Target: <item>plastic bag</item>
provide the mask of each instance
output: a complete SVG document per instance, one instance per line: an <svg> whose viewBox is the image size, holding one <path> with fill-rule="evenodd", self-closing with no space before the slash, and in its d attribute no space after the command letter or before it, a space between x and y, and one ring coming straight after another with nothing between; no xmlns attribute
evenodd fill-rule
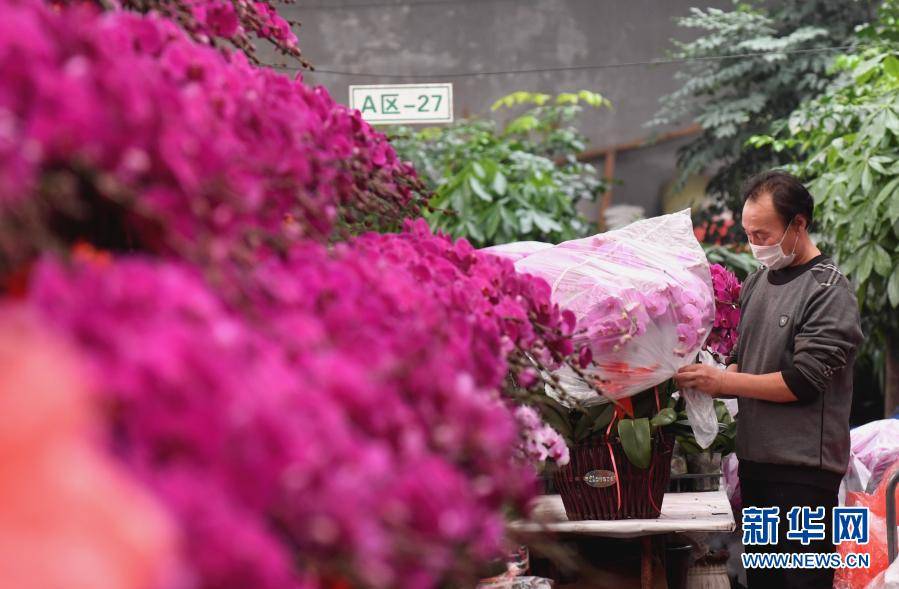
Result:
<svg viewBox="0 0 899 589"><path fill-rule="evenodd" d="M849 459L846 473L841 481L838 493L838 501L840 505L844 505L848 492L865 492L870 478L870 472L862 461L860 461L856 455L850 451Z"/></svg>
<svg viewBox="0 0 899 589"><path fill-rule="evenodd" d="M868 423L853 429L851 433L851 453L869 470L869 478L862 489L871 492L878 486L883 477L886 470L896 459L899 454L899 420L893 419L885 419Z"/></svg>
<svg viewBox="0 0 899 589"><path fill-rule="evenodd" d="M718 433L718 421L714 404L714 399L708 394L690 389L684 389L682 393L685 399L686 411L697 444L703 449L707 449L714 441ZM700 363L723 370L724 366L719 364L708 351L702 351L699 355Z"/></svg>
<svg viewBox="0 0 899 589"><path fill-rule="evenodd" d="M870 564L869 568L837 569L835 574L834 589L861 589L885 586L878 579L878 575L887 569L889 563L887 554L885 513L886 507L886 485L891 475L899 469L899 461L894 455L894 460L874 494L850 492L846 493L846 505L851 506L868 507L870 511L869 518L869 542L861 545L854 542L843 542L837 548L841 556L850 553L866 553L870 555Z"/></svg>
<svg viewBox="0 0 899 589"><path fill-rule="evenodd" d="M722 471L725 489L734 513L741 513L742 505L742 501L739 477L739 460L734 452L724 457L722 464Z"/></svg>
<svg viewBox="0 0 899 589"><path fill-rule="evenodd" d="M490 247L484 250L509 259L514 262L527 256L546 249L554 247L552 244L534 241L522 241Z"/></svg>
<svg viewBox="0 0 899 589"><path fill-rule="evenodd" d="M865 589L899 589L899 559L896 559L887 569L887 570L881 573L868 584Z"/></svg>
<svg viewBox="0 0 899 589"><path fill-rule="evenodd" d="M706 340L714 321L715 307L709 265L704 252L694 235L689 211L682 212L639 221L621 229L553 246L539 246L531 242L495 246L485 251L512 259L517 270L544 278L551 285L553 301L574 313L578 320L575 338L575 345L589 345L595 362L585 371L608 396L616 399L630 396L659 384L672 377L680 367L692 363ZM605 402L606 398L598 395L568 368L557 373L566 392L585 405Z"/></svg>

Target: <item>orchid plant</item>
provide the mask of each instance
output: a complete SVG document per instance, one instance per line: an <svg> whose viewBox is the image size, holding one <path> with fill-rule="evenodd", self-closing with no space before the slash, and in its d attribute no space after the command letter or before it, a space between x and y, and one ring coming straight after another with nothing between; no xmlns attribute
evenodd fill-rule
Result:
<svg viewBox="0 0 899 589"><path fill-rule="evenodd" d="M703 451L696 441L686 413L684 400L677 393L673 380L669 379L659 385L629 397L622 398L606 395L606 402L587 406L575 400L546 397L540 399L539 404L547 422L558 431L569 446L593 442L611 435L620 438L623 450L634 465L643 468L650 466L651 440L659 429L673 434L686 453L695 453ZM582 321L597 326L588 333L575 333L575 342L585 338L593 344L612 350L627 343L630 336L643 334L647 322L664 314L668 304L668 298L644 293L630 293L637 303L626 305L617 297L607 297L602 305L595 308L595 321ZM739 322L739 295L741 283L732 272L717 264L711 264L713 290L716 298L714 326L703 347L719 357L727 357L736 343L736 328ZM725 454L733 451L736 424L722 401L714 400L719 432L709 450ZM678 326L678 334L702 337L695 328L691 333L687 322ZM697 306L685 300L682 305ZM608 331L610 338L603 337Z"/></svg>

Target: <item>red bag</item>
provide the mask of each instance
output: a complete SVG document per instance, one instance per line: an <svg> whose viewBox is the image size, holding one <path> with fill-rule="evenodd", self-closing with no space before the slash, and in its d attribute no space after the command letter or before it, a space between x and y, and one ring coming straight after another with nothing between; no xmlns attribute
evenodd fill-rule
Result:
<svg viewBox="0 0 899 589"><path fill-rule="evenodd" d="M851 553L862 554L866 553L870 555L870 564L869 568L837 569L835 574L834 589L864 589L888 567L885 512L886 508L886 485L895 472L899 470L899 460L896 460L888 469L874 494L847 492L846 505L870 508L869 529L869 542L863 545L853 542L843 542L836 548L841 556ZM899 499L899 491L896 498Z"/></svg>

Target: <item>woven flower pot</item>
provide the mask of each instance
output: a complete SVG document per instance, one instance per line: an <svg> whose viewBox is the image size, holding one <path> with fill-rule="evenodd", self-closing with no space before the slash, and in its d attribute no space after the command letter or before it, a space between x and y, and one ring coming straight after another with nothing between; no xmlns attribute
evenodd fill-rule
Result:
<svg viewBox="0 0 899 589"><path fill-rule="evenodd" d="M569 520L610 520L636 518L656 518L660 515L661 505L670 477L671 459L674 443L673 436L656 434L653 438L650 468L642 469L634 466L627 458L617 438L606 439L576 446L570 449L570 461L568 465L559 468L554 477L555 486L560 494Z"/></svg>

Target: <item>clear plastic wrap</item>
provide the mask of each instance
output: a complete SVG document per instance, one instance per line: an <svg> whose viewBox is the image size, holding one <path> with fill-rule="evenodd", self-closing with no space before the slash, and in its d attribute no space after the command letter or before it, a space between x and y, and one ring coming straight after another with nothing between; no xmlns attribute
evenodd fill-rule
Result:
<svg viewBox="0 0 899 589"><path fill-rule="evenodd" d="M512 259L518 271L542 277L551 285L553 301L575 313L578 321L575 343L589 345L595 362L584 372L610 397L617 399L630 396L659 384L672 377L680 367L694 362L714 323L715 304L708 261L694 235L689 210L635 222L621 229L553 246L531 242L496 246L485 251ZM569 369L565 368L557 373L567 393L585 405L606 402Z"/></svg>
<svg viewBox="0 0 899 589"><path fill-rule="evenodd" d="M708 394L690 389L684 389L682 393L685 400L685 409L697 444L703 449L707 449L714 441L718 433L718 421L714 404L714 399ZM703 350L699 355L700 363L723 370L724 366L719 364L709 352Z"/></svg>
<svg viewBox="0 0 899 589"><path fill-rule="evenodd" d="M887 469L899 456L899 419L884 419L865 424L855 428L851 432L851 453L869 470L869 475L862 490L872 492L882 479Z"/></svg>

